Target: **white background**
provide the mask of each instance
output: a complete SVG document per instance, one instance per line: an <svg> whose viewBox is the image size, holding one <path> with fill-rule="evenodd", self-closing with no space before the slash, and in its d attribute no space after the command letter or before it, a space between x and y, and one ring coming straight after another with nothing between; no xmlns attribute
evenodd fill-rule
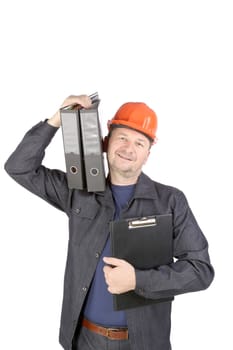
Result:
<svg viewBox="0 0 233 350"><path fill-rule="evenodd" d="M1 278L0 297L0 348L6 350L17 348L26 350L61 349L58 343L58 334L62 296L63 275L66 257L68 225L66 216L19 186L3 171L3 164L29 128L38 122L53 115L66 96L73 94L91 93L98 91L101 98L100 115L104 134L107 120L112 117L118 107L126 101L143 101L156 111L159 119L158 141L144 170L155 180L178 187L183 190L197 219L209 242L211 259L216 271L216 277L210 288L206 291L177 297L173 305L172 324L172 342L174 350L231 349L233 345L232 336L232 198L232 129L233 55L232 50L233 14L231 1L200 0L192 1L157 1L65 0L49 1L9 0L1 2L0 15L1 56L0 73L1 95L1 138L1 211L0 274ZM48 167L65 169L61 129L48 149L44 162Z"/></svg>

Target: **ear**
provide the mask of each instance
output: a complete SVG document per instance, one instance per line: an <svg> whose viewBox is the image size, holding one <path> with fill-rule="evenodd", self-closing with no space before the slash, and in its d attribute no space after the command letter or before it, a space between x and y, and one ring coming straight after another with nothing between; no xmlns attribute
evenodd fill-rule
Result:
<svg viewBox="0 0 233 350"><path fill-rule="evenodd" d="M103 140L103 152L107 152L108 144L108 136L105 136Z"/></svg>
<svg viewBox="0 0 233 350"><path fill-rule="evenodd" d="M110 129L110 127L112 123L112 120L108 120L107 123L107 127L109 131Z"/></svg>

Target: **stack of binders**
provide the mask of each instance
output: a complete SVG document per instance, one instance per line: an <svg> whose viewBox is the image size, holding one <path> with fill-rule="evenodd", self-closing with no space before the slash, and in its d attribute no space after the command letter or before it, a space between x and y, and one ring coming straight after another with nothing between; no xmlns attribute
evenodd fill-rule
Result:
<svg viewBox="0 0 233 350"><path fill-rule="evenodd" d="M60 109L63 138L68 186L72 189L86 189L88 192L105 191L105 175L103 154L101 129L99 121L98 107L100 101L97 93L90 95L92 102L91 108L86 109L77 104L67 106Z"/></svg>

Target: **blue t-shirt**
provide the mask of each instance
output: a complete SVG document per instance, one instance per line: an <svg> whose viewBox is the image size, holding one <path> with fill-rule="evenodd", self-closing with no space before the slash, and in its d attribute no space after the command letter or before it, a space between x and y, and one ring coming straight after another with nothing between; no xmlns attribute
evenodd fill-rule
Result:
<svg viewBox="0 0 233 350"><path fill-rule="evenodd" d="M107 289L107 285L105 281L103 270L104 265L103 258L104 256L109 257L111 256L111 250L110 239L108 236L108 239L101 255L96 269L95 275L93 279L87 299L84 309L84 317L93 322L104 326L111 327L123 327L127 326L126 316L124 311L114 311L113 306L113 298L111 293ZM111 185L112 192L115 204L115 214L114 218L115 220L119 219L121 210L127 206L129 201L132 197L136 185L118 186L120 185Z"/></svg>

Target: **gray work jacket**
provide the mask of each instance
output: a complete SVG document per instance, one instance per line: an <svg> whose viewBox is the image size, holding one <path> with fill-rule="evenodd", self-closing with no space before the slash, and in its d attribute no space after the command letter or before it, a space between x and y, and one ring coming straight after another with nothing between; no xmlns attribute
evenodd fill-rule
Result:
<svg viewBox="0 0 233 350"><path fill-rule="evenodd" d="M72 341L85 299L91 284L99 258L109 234L109 223L114 217L114 204L111 191L108 183L105 192L87 193L86 191L70 190L67 185L66 174L61 171L49 169L41 165L46 148L58 130L45 122L41 122L29 130L17 148L5 164L5 169L14 180L32 192L67 214L69 219L69 235L68 252L64 283L64 291L59 340L65 350L70 350L72 346ZM126 218L171 213L173 217L174 245L174 263L150 270L142 271L136 271L136 292L143 297L158 298L172 297L179 294L207 289L215 275L208 256L208 244L194 217L183 193L178 189L155 182L142 173L139 177L133 197L128 206L122 213L122 217ZM170 339L170 328L171 302L163 302L157 304L126 310L130 344L132 350L171 350Z"/></svg>

